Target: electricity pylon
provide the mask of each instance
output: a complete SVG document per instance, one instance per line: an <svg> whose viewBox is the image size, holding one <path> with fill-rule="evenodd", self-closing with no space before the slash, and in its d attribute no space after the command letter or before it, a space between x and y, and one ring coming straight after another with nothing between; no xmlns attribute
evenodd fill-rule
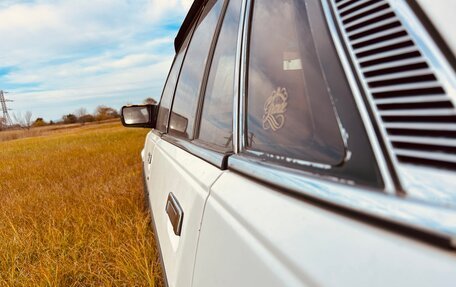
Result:
<svg viewBox="0 0 456 287"><path fill-rule="evenodd" d="M0 124L7 127L11 126L13 123L10 116L8 112L9 108L8 110L6 103L8 102L12 102L12 100L5 99L5 98L4 94L7 93L2 90L0 90L0 103L2 108L3 116L0 120L1 120Z"/></svg>

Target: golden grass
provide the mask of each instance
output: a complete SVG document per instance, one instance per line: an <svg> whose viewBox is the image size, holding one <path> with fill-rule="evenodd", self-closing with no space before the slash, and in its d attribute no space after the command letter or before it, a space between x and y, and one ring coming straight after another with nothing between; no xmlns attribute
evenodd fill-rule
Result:
<svg viewBox="0 0 456 287"><path fill-rule="evenodd" d="M61 124L49 125L40 127L36 127L29 129L20 129L5 130L0 132L0 142L7 141L24 138L42 136L52 135L58 133L72 133L76 130L83 128L87 128L91 126L95 128L98 128L100 124L107 124L115 122L119 122L119 119L112 119L99 122L92 122L83 124L79 123L71 124Z"/></svg>
<svg viewBox="0 0 456 287"><path fill-rule="evenodd" d="M149 216L143 208L143 199L140 157L140 152L147 131L140 129L125 129L117 123L79 127L69 132L39 137L0 142L0 286L161 286L159 280L160 274Z"/></svg>

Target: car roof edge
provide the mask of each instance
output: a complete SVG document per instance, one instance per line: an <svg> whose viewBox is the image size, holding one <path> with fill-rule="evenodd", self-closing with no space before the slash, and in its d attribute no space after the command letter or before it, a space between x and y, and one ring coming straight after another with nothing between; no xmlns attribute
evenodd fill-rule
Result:
<svg viewBox="0 0 456 287"><path fill-rule="evenodd" d="M176 54L177 53L182 45L184 41L186 36L190 30L191 25L194 20L197 16L200 9L204 4L205 0L194 0L194 1L187 14L182 24L174 41L174 46Z"/></svg>

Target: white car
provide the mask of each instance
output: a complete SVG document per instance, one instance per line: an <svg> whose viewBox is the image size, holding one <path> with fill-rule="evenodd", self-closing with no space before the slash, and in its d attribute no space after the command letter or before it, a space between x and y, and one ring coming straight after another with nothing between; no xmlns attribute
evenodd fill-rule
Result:
<svg viewBox="0 0 456 287"><path fill-rule="evenodd" d="M456 10L456 1L450 0L215 0L203 1L195 0L175 40L176 55L159 104L123 107L122 119L125 126L150 128L142 154L146 192L151 211L167 285L176 287L255 286L456 286Z"/></svg>

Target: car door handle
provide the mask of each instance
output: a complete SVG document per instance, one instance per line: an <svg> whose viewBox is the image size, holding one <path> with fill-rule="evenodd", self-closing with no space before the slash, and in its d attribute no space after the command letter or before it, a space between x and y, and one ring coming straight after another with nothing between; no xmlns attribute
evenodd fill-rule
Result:
<svg viewBox="0 0 456 287"><path fill-rule="evenodd" d="M174 195L173 193L169 193L166 206L166 212L173 227L173 228L175 235L180 236L181 232L184 213L178 201Z"/></svg>

